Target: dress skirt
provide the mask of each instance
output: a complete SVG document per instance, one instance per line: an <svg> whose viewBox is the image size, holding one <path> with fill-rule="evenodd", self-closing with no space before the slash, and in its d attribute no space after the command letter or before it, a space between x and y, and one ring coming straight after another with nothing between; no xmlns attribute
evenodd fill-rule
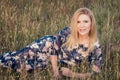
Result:
<svg viewBox="0 0 120 80"><path fill-rule="evenodd" d="M37 68L42 69L46 68L50 60L49 61L49 57L50 55L54 55L56 54L55 51L54 45L55 37L53 36L47 35L49 36L45 36L41 38L40 38L37 40L28 45L21 49L13 52L8 52L0 54L0 65L2 65L4 67L8 67L18 71L22 68L23 65L23 63L26 68L26 70L36 69Z"/></svg>

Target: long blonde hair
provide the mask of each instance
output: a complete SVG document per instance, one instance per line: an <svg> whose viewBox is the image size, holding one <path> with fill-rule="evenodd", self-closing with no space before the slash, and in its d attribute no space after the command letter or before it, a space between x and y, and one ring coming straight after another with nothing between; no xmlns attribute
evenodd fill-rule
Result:
<svg viewBox="0 0 120 80"><path fill-rule="evenodd" d="M90 17L91 21L91 28L89 34L89 44L88 48L89 46L88 50L91 51L92 51L94 47L94 43L97 41L97 37L96 22L94 16L91 10L87 8L81 8L77 10L74 14L71 20L71 25L70 23L71 29L71 33L65 44L62 46L66 46L69 48L67 49L72 49L76 46L79 45L78 38L77 23L78 17L82 14L88 15Z"/></svg>

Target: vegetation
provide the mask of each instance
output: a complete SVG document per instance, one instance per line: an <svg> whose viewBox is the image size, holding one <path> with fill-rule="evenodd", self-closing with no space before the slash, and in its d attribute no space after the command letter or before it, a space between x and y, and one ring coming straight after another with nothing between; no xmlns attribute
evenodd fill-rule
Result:
<svg viewBox="0 0 120 80"><path fill-rule="evenodd" d="M91 9L94 13L96 20L98 28L98 32L101 43L103 56L103 68L101 73L96 75L87 80L119 80L120 78L120 27L120 0L0 0L0 53L18 50L35 40L45 35L54 35L65 26L69 26L71 17L76 10L81 7L87 7ZM3 80L25 80L54 80L56 79L52 76L53 74L51 70L51 65L48 69L41 71L35 71L31 73L26 73L25 75L17 73L9 69L1 68L0 69L0 79ZM86 71L86 66L82 65L79 65L81 66L75 69L80 69L79 71L83 72ZM68 80L71 78L63 77L63 80ZM73 80L79 80L79 79L70 79ZM81 79L80 80L84 80L85 79Z"/></svg>

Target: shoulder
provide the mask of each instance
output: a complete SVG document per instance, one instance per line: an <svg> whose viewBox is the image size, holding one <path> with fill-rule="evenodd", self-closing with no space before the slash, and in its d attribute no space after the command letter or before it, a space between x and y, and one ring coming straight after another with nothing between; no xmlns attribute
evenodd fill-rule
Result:
<svg viewBox="0 0 120 80"><path fill-rule="evenodd" d="M71 27L66 27L61 30L59 32L56 36L55 43L56 41L56 44L60 46L64 43L65 43L70 33L71 33L70 28Z"/></svg>
<svg viewBox="0 0 120 80"><path fill-rule="evenodd" d="M100 55L101 53L101 46L99 41L96 41L94 45L94 52L95 54Z"/></svg>
<svg viewBox="0 0 120 80"><path fill-rule="evenodd" d="M97 48L101 47L99 40L98 40L94 43L94 47Z"/></svg>
<svg viewBox="0 0 120 80"><path fill-rule="evenodd" d="M67 27L63 28L63 29L59 31L59 35L63 35L70 34L71 30L71 28L70 27Z"/></svg>

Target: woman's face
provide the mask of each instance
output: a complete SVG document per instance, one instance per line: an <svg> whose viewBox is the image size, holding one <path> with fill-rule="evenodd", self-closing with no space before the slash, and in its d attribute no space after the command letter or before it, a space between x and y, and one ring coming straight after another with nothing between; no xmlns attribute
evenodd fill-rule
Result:
<svg viewBox="0 0 120 80"><path fill-rule="evenodd" d="M77 28L79 35L83 36L88 35L91 27L91 20L89 16L84 14L82 14L78 17L77 26L78 30Z"/></svg>

